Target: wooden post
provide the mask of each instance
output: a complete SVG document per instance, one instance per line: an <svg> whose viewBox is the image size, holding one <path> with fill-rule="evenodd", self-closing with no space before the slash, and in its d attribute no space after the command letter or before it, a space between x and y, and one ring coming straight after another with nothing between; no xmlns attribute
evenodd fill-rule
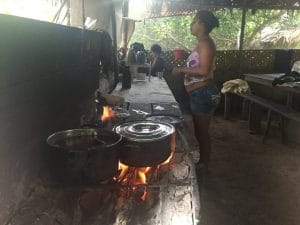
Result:
<svg viewBox="0 0 300 225"><path fill-rule="evenodd" d="M71 22L70 7L70 0L68 0L67 3L67 19L68 23L67 21L67 26L71 26Z"/></svg>
<svg viewBox="0 0 300 225"><path fill-rule="evenodd" d="M246 17L247 9L245 8L243 8L242 15L241 31L239 42L239 49L240 51L243 50L244 39L245 27L246 21Z"/></svg>
<svg viewBox="0 0 300 225"><path fill-rule="evenodd" d="M242 65L241 67L242 63L242 54L244 39L245 28L246 20L246 14L247 10L246 7L243 8L242 17L241 30L239 42L239 55L238 59L239 57L238 64L239 62L238 69L239 77L242 78Z"/></svg>
<svg viewBox="0 0 300 225"><path fill-rule="evenodd" d="M84 0L82 0L82 29L85 29L85 4Z"/></svg>
<svg viewBox="0 0 300 225"><path fill-rule="evenodd" d="M113 48L113 60L115 76L115 84L119 83L118 82L118 74L119 72L117 58L117 33L116 22L115 9L113 1L111 1L111 14L112 30Z"/></svg>
<svg viewBox="0 0 300 225"><path fill-rule="evenodd" d="M82 18L82 16L78 16L83 14L82 11L82 0L70 0L70 25L76 27L81 27L83 23Z"/></svg>
<svg viewBox="0 0 300 225"><path fill-rule="evenodd" d="M129 7L128 4L128 0L126 0L123 2L122 13L122 22L123 26L122 33L122 44L123 44L125 45L121 47L124 47L126 49L127 49L128 35L128 19L127 21Z"/></svg>
<svg viewBox="0 0 300 225"><path fill-rule="evenodd" d="M243 79L242 74L242 58L243 60L242 53L244 41L245 32L246 16L247 10L245 6L243 9L242 21L241 30L241 31L239 43L238 62L237 61L238 65L238 74L239 78Z"/></svg>

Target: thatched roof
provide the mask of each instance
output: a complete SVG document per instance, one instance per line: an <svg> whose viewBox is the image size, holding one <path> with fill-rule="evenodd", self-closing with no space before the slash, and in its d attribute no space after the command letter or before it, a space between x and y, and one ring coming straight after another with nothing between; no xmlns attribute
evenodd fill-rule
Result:
<svg viewBox="0 0 300 225"><path fill-rule="evenodd" d="M300 26L293 26L295 27L275 28L270 28L269 27L268 32L263 32L263 33L261 37L261 44L266 45L270 47L279 46L284 47L296 45L300 42Z"/></svg>
<svg viewBox="0 0 300 225"><path fill-rule="evenodd" d="M260 9L277 9L296 10L300 10L300 0L144 0L144 6L145 8L143 14L143 18L151 18L168 16L183 15L194 13L196 10L203 9L209 9L232 8L237 8Z"/></svg>

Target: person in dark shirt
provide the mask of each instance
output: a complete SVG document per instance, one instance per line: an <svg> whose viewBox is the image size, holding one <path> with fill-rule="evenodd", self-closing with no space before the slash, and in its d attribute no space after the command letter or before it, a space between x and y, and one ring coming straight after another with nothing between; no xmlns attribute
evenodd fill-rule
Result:
<svg viewBox="0 0 300 225"><path fill-rule="evenodd" d="M150 64L151 74L153 76L157 76L157 72L163 72L164 68L164 63L165 65L163 58L161 56L162 48L158 44L154 44L151 46L150 53L151 60Z"/></svg>

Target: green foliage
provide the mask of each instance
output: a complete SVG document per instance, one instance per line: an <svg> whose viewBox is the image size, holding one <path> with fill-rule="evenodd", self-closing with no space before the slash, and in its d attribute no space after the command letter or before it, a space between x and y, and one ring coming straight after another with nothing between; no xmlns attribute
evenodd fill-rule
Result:
<svg viewBox="0 0 300 225"><path fill-rule="evenodd" d="M142 23L137 23L134 34L131 40L131 43L136 42L141 42L145 44L145 48L149 49L152 44L157 43L161 45L165 49L171 49L180 48L189 49L193 46L196 41L195 37L190 34L190 24L192 20L193 16L182 16L180 17L172 17L168 18L168 17L156 19L150 19L146 20Z"/></svg>
<svg viewBox="0 0 300 225"><path fill-rule="evenodd" d="M152 44L157 43L161 45L164 50L170 50L178 48L189 50L193 49L197 41L190 33L190 24L193 18L193 14L187 16L165 17L166 18L146 19L144 22L136 23L136 28L130 43L136 42L140 42L144 44L146 49L149 49ZM249 10L246 16L246 20L244 44L244 49L271 48L300 48L300 41L291 38L283 44L275 39L274 38L274 43L266 45L261 39L261 35L264 28L268 27L272 30L279 29L293 28L291 31L299 30L300 18L300 11L272 10L261 10L253 11ZM241 30L242 10L238 9L224 9L222 10L215 11L215 15L219 18L220 26L219 28L214 29L211 35L215 42L218 50L238 49L240 30ZM274 35L283 35L278 33L274 33Z"/></svg>
<svg viewBox="0 0 300 225"><path fill-rule="evenodd" d="M216 17L219 19L219 24L220 24L219 28L213 30L211 34L211 36L215 41L217 48L217 49L221 50L232 49L237 49L238 47L239 34L241 27L242 10L232 9L234 10L223 9L225 10L220 10L215 12Z"/></svg>

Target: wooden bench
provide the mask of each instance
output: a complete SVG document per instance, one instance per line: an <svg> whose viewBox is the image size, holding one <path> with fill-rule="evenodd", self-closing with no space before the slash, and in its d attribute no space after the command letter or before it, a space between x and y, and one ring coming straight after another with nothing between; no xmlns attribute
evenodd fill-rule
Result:
<svg viewBox="0 0 300 225"><path fill-rule="evenodd" d="M244 94L234 93L230 92L225 94L225 101L224 118L227 119L229 118L231 103L231 95L235 95L239 96L243 98L242 115L245 119L245 115L247 114L246 109L247 101L250 103L248 113L249 126L251 121L252 107L253 104L257 104L268 110L267 117L267 124L263 137L263 142L265 142L267 136L269 131L273 113L276 113L280 115L280 121L281 139L284 144L285 140L285 119L290 119L295 121L300 122L300 112L293 109L291 107L276 103L251 93L242 93Z"/></svg>

